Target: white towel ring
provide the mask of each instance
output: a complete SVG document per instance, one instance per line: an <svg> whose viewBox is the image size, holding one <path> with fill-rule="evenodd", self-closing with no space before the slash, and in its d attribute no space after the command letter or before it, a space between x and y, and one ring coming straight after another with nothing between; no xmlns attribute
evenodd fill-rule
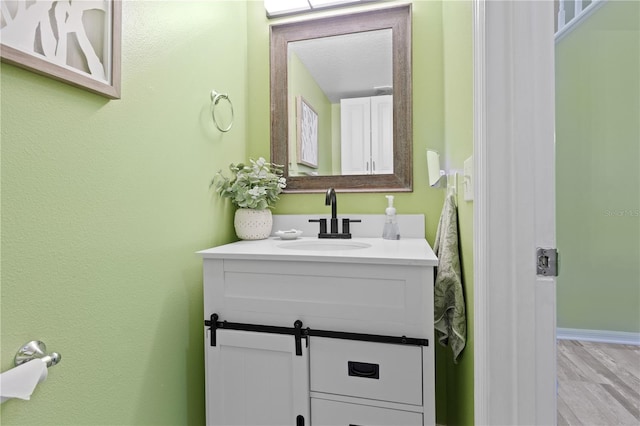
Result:
<svg viewBox="0 0 640 426"><path fill-rule="evenodd" d="M211 113L214 124L219 131L224 132L228 132L232 128L234 119L234 114L233 107L232 103L227 94L222 94L218 93L214 90L212 90L211 95L212 104L211 105ZM225 100L228 102L231 112L231 118L230 122L228 126L224 128L219 125L216 118L215 109L218 104L221 100Z"/></svg>

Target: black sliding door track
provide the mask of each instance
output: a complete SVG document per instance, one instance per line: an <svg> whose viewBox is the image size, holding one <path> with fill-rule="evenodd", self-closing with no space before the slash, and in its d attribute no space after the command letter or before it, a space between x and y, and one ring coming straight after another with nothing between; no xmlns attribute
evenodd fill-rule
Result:
<svg viewBox="0 0 640 426"><path fill-rule="evenodd" d="M302 355L301 343L301 339L312 336L352 340L382 343L421 346L429 346L428 339L411 338L404 336L392 336L356 333L312 329L307 327L303 329L303 325L300 320L296 320L293 327L284 327L230 322L226 321L219 321L219 316L215 313L210 316L210 320L204 320L205 326L208 326L211 333L210 342L210 346L216 346L216 329L223 329L259 332L266 333L294 335L296 343L296 355Z"/></svg>

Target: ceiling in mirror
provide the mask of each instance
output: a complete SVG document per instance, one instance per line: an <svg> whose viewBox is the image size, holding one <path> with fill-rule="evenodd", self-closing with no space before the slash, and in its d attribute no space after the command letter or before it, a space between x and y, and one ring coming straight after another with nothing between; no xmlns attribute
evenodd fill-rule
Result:
<svg viewBox="0 0 640 426"><path fill-rule="evenodd" d="M297 41L288 44L289 59L293 53L298 57L330 102L339 103L341 99L369 96L384 95L391 95L393 82L392 29L381 30L355 33L336 36Z"/></svg>

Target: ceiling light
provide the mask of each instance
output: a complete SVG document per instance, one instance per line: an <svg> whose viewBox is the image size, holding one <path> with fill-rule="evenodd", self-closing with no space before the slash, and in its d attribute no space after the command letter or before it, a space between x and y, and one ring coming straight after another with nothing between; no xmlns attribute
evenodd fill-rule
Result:
<svg viewBox="0 0 640 426"><path fill-rule="evenodd" d="M299 12L312 9L309 3L307 0L264 0L264 3L267 14L268 17L272 17L292 13Z"/></svg>
<svg viewBox="0 0 640 426"><path fill-rule="evenodd" d="M273 17L319 9L343 6L344 5L355 3L373 1L371 0L264 0L267 17Z"/></svg>
<svg viewBox="0 0 640 426"><path fill-rule="evenodd" d="M351 3L356 3L360 1L361 0L308 0L311 5L312 8L321 8L335 6L339 6Z"/></svg>

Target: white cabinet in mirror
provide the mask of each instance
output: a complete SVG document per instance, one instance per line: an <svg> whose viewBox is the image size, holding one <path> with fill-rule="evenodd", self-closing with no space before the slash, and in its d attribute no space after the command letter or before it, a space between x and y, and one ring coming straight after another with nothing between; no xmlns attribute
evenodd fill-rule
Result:
<svg viewBox="0 0 640 426"><path fill-rule="evenodd" d="M374 174L393 174L393 95L380 96L355 98L341 100L341 162L343 175Z"/></svg>

